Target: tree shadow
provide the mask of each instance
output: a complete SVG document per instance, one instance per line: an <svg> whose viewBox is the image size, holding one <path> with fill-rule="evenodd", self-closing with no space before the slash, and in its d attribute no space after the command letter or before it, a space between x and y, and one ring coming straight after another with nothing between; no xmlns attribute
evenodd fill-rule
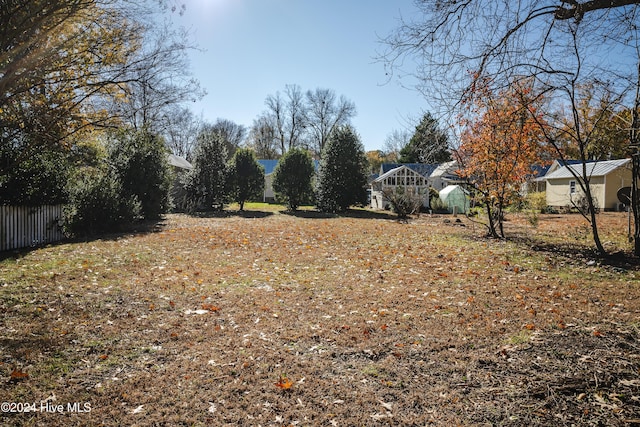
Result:
<svg viewBox="0 0 640 427"><path fill-rule="evenodd" d="M302 210L292 211L284 210L279 213L295 217L309 219L322 219L345 218L368 219L399 220L397 216L388 212L367 210L363 209L348 209L347 211L339 213L329 213L316 210Z"/></svg>
<svg viewBox="0 0 640 427"><path fill-rule="evenodd" d="M543 253L556 258L561 258L582 264L586 266L595 265L610 267L615 269L640 271L640 258L634 255L632 251L617 251L604 255L600 255L595 248L574 243L551 243L525 235L516 235L508 237L508 240L512 241L522 247L530 249L535 252Z"/></svg>
<svg viewBox="0 0 640 427"><path fill-rule="evenodd" d="M65 346L60 338L52 338L48 336L34 336L20 335L19 337L13 338L4 337L0 339L0 348L4 349L8 355L12 356L16 359L26 359L35 355L43 354Z"/></svg>
<svg viewBox="0 0 640 427"><path fill-rule="evenodd" d="M136 236L162 232L166 226L167 218L162 218L157 220L144 220L118 226L115 230L94 233L73 237L69 237L59 241L32 245L27 247L0 252L0 261L11 259L17 260L36 250L48 247L54 247L66 244L81 243L85 243L95 241L115 241L127 236Z"/></svg>
<svg viewBox="0 0 640 427"><path fill-rule="evenodd" d="M221 211L216 211L196 212L188 215L199 218L221 218L238 217L242 218L255 219L266 218L270 216L274 215L274 212L265 211L249 210L225 210Z"/></svg>

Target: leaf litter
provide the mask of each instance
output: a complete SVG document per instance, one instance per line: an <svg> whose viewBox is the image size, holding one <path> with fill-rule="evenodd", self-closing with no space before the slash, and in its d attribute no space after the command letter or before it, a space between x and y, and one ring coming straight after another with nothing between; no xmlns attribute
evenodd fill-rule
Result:
<svg viewBox="0 0 640 427"><path fill-rule="evenodd" d="M423 216L406 223L374 217L299 217L277 214L263 218L195 218L170 214L160 232L44 247L0 263L0 376L2 401L43 401L55 393L58 402L91 402L91 412L66 418L49 414L6 414L11 425L173 425L177 424L210 425L487 425L626 425L640 419L640 386L638 268L631 257L613 266L589 257L589 242L580 236L577 216L542 217L537 230L517 218L505 224L511 241L486 241L480 228L463 219L464 228L444 221L442 216ZM602 214L604 236L610 247L621 247L626 229L623 215Z"/></svg>

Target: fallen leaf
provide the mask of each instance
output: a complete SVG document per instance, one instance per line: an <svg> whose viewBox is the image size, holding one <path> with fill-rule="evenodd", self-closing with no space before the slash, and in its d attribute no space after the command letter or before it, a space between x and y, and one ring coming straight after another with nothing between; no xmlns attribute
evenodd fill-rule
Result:
<svg viewBox="0 0 640 427"><path fill-rule="evenodd" d="M202 304L202 309L207 310L212 312L216 312L220 310L220 308L211 304Z"/></svg>
<svg viewBox="0 0 640 427"><path fill-rule="evenodd" d="M25 380L29 378L29 373L25 372L18 368L14 368L11 373L10 375L10 379L16 381L21 380Z"/></svg>
<svg viewBox="0 0 640 427"><path fill-rule="evenodd" d="M281 376L278 382L274 383L276 387L277 387L283 390L286 390L291 388L293 384L291 380L286 377L286 375L281 375Z"/></svg>

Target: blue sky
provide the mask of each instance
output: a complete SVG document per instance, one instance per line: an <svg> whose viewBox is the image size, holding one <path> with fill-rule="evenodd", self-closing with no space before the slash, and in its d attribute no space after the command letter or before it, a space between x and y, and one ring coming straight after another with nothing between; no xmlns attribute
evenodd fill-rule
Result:
<svg viewBox="0 0 640 427"><path fill-rule="evenodd" d="M401 16L410 17L414 9L412 0L185 0L187 8L185 14L177 20L189 30L194 41L203 51L190 53L192 73L208 93L203 100L192 105L193 112L211 123L220 117L250 127L254 119L265 110L264 100L268 95L283 92L286 84L297 84L305 91L319 87L333 89L337 95L344 95L355 103L358 113L353 122L367 150L382 148L387 135L394 129L414 128L409 120L419 118L428 107L423 97L417 92L404 88L397 79L388 81L383 64L375 61L376 54L384 48L378 41L380 36L386 36L396 27Z"/></svg>

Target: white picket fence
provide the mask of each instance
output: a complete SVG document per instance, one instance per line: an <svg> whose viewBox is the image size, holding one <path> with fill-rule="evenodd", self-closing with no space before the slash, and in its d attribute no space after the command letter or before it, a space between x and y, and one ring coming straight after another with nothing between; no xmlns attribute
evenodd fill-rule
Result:
<svg viewBox="0 0 640 427"><path fill-rule="evenodd" d="M35 207L21 206L4 206L0 205L0 251L3 251L38 246L43 244L57 242L65 238L61 225L63 216L63 205L51 205Z"/></svg>

